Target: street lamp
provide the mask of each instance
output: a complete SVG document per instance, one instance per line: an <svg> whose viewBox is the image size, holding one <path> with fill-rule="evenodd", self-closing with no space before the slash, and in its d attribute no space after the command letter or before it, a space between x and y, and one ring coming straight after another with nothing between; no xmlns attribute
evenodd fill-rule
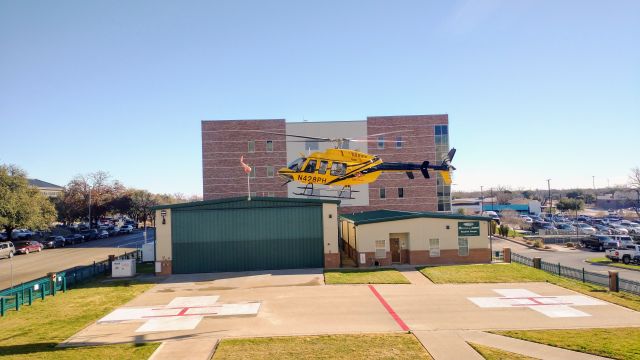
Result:
<svg viewBox="0 0 640 360"><path fill-rule="evenodd" d="M484 211L484 201L483 190L483 186L480 186L481 190L481 210L480 214L482 215Z"/></svg>
<svg viewBox="0 0 640 360"><path fill-rule="evenodd" d="M549 207L549 212L548 210L549 215L551 215L552 207L552 201L551 194L550 183L551 179L547 179L546 181L548 182L548 189Z"/></svg>

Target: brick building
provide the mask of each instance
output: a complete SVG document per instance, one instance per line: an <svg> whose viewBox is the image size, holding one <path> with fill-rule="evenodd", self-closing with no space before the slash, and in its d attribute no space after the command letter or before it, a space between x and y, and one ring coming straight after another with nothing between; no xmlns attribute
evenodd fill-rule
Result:
<svg viewBox="0 0 640 360"><path fill-rule="evenodd" d="M212 120L202 121L203 177L203 195L205 200L246 195L246 177L239 163L240 156L244 156L245 160L254 170L251 175L251 192L256 196L298 197L293 192L299 192L298 183L289 183L286 187L282 186L283 180L277 177L277 170L302 154L327 149L334 144L309 141L287 142L284 137L263 132L334 138L369 138L376 141L368 143L348 143L346 147L380 156L383 161L420 162L427 160L433 163L442 160L449 149L448 115L413 115L409 116L379 116L369 117L365 120L324 122L287 122L283 119L249 120ZM354 187L354 199L341 201L340 213L344 213L383 209L410 211L451 211L450 186L444 185L437 172L430 172L431 178L426 180L419 174L412 180L402 173L383 173L375 183ZM378 135L390 132L394 134Z"/></svg>

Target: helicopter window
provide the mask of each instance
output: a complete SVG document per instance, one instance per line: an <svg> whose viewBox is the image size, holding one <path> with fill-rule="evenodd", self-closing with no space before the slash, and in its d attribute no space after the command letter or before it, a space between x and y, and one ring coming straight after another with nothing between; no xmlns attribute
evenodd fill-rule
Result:
<svg viewBox="0 0 640 360"><path fill-rule="evenodd" d="M318 173L321 174L325 174L327 170L328 165L328 161L324 161L324 160L320 162L320 166L318 170Z"/></svg>
<svg viewBox="0 0 640 360"><path fill-rule="evenodd" d="M310 159L304 171L308 173L312 173L315 172L316 168L317 161L313 159L311 161Z"/></svg>
<svg viewBox="0 0 640 360"><path fill-rule="evenodd" d="M335 162L332 164L331 171L331 175L336 176L342 176L346 174L346 170L347 166L346 163Z"/></svg>
<svg viewBox="0 0 640 360"><path fill-rule="evenodd" d="M305 162L306 158L299 158L288 164L287 168L294 171L300 171L301 169L302 164Z"/></svg>

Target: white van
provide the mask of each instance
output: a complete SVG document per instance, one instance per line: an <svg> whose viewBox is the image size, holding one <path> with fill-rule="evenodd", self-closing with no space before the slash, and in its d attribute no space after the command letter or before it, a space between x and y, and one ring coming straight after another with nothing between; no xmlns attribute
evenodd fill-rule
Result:
<svg viewBox="0 0 640 360"><path fill-rule="evenodd" d="M628 245L634 245L634 241L633 240L630 236L626 235L609 235L610 238L618 243L618 247L620 248L624 248Z"/></svg>
<svg viewBox="0 0 640 360"><path fill-rule="evenodd" d="M15 250L14 246L12 242L0 242L0 258L8 257L9 258L13 257Z"/></svg>

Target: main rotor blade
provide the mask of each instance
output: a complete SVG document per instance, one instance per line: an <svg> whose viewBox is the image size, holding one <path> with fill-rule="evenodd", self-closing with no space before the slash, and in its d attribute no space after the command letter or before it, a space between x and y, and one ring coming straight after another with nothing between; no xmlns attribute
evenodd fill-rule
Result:
<svg viewBox="0 0 640 360"><path fill-rule="evenodd" d="M257 130L247 130L245 131L250 131L263 133L277 135L288 137L293 137L306 139L322 141L329 142L334 141L334 139L317 137L304 136L300 135L290 134L271 132L269 131Z"/></svg>
<svg viewBox="0 0 640 360"><path fill-rule="evenodd" d="M393 131L389 132L379 133L375 134L367 135L367 137L380 136L390 134L398 133L402 132L407 133L405 132L410 132L410 130L396 130L398 131Z"/></svg>

